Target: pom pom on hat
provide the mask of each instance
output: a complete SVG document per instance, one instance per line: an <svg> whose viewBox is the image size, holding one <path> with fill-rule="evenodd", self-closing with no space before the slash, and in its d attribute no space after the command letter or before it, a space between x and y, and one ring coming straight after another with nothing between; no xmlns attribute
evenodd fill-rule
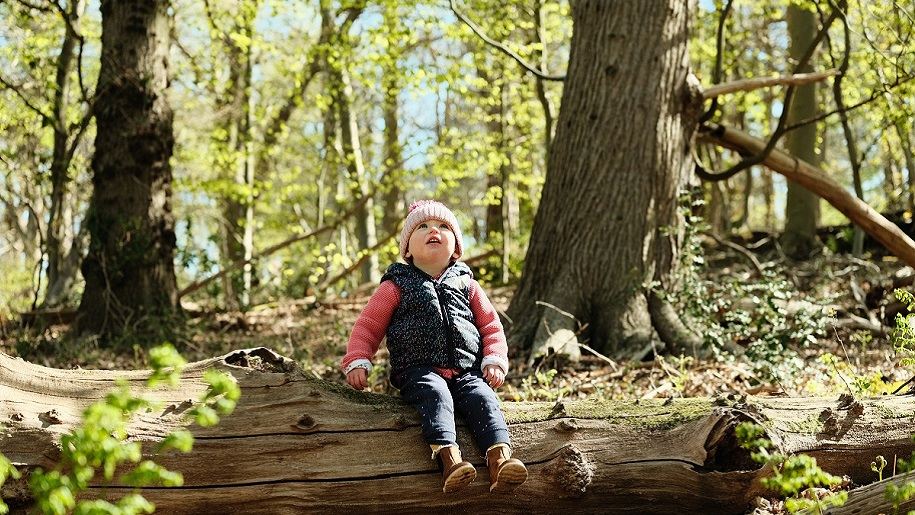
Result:
<svg viewBox="0 0 915 515"><path fill-rule="evenodd" d="M446 222L450 227L455 237L455 250L459 258L463 252L462 236L458 224L457 219L451 210L441 203L433 200L420 200L414 202L409 206L408 213L403 229L400 236L399 247L401 257L406 260L406 253L408 249L409 240L414 230L422 223L432 219L437 219Z"/></svg>

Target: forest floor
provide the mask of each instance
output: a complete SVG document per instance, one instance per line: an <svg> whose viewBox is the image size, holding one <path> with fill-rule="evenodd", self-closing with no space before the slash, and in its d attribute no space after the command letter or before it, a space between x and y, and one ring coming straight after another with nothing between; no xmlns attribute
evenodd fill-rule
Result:
<svg viewBox="0 0 915 515"><path fill-rule="evenodd" d="M756 350L738 356L720 351L706 357L666 355L649 350L642 359L627 359L620 354L601 358L584 351L579 362L571 362L557 355L529 362L527 353L512 350L510 375L499 393L504 400L550 400L596 396L618 399L713 396L736 394L808 396L851 392L863 396L891 393L914 373L902 367L890 339L896 313L905 308L893 295L894 286L911 287L912 270L891 257L853 258L826 252L806 262L790 262L775 249L752 252L757 262L752 263L743 250L711 244L704 254L704 271L689 279L683 298L697 297L707 320L693 319L691 327L702 327L710 317L730 328L723 337L739 348L750 348L755 340ZM205 359L237 349L263 346L298 361L306 371L324 379L344 382L338 365L351 328L367 299L367 293L345 298L277 302L256 307L245 313L216 313L190 320L185 337L175 343L187 361ZM3 327L0 351L43 365L60 368L145 369L145 356L140 347L109 349L92 340L66 338L66 325L45 327L41 332ZM386 349L381 348L370 381L375 392L391 391L386 378ZM503 314L509 303L513 287L487 287L494 304Z"/></svg>

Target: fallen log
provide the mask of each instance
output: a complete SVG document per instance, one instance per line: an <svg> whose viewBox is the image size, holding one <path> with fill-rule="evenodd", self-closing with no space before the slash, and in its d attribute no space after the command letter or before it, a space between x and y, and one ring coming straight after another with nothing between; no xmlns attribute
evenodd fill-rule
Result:
<svg viewBox="0 0 915 515"><path fill-rule="evenodd" d="M129 427L130 439L142 442L147 455L168 432L189 425L182 415L204 391L203 372L211 367L230 373L243 391L235 412L213 428L189 427L196 439L190 454L166 452L153 458L163 466L184 473L182 488L145 488L140 492L164 513L296 513L351 509L370 512L423 512L443 510L514 512L521 510L590 512L743 513L756 496L766 494L759 481L766 473L737 445L733 428L741 421L752 420L762 424L779 450L813 455L827 472L849 475L859 485L877 480L869 466L875 455L908 457L914 447L910 437L915 398L906 395L849 401L819 398L755 398L717 403L709 399L656 399L637 402L597 400L504 404L517 455L529 465L530 480L511 495L490 495L484 463L462 427L458 439L467 457L478 469L478 478L468 489L452 495L441 494L439 473L421 440L417 417L397 398L386 395L356 392L342 385L316 379L286 358L259 347L187 365L178 389L155 389L146 396L162 403L161 409L140 415ZM26 473L35 467L51 467L59 455L58 438L78 424L83 408L103 397L120 377L140 389L148 371L53 370L0 354L0 451ZM21 482L4 487L4 499L15 509L27 509L31 502ZM135 490L115 481L111 484L95 483L90 494L118 497Z"/></svg>

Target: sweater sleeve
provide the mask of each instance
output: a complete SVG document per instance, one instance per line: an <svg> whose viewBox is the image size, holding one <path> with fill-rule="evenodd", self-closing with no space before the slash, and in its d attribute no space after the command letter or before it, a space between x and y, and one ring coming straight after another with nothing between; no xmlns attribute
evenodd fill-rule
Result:
<svg viewBox="0 0 915 515"><path fill-rule="evenodd" d="M371 361L378 349L381 341L384 337L391 318L400 301L400 289L391 281L384 281L372 295L353 327L347 346L347 351L341 363L341 368L347 373L354 368L362 367L371 370Z"/></svg>
<svg viewBox="0 0 915 515"><path fill-rule="evenodd" d="M469 297L471 310L473 312L477 328L481 334L483 349L483 359L481 369L491 364L499 366L504 373L508 374L507 343L503 327L496 310L477 281L471 280Z"/></svg>

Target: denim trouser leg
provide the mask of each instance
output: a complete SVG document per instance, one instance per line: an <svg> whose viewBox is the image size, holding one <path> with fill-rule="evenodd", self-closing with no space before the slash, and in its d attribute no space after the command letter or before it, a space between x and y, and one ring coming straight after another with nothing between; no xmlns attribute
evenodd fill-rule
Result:
<svg viewBox="0 0 915 515"><path fill-rule="evenodd" d="M484 452L493 445L499 443L509 443L509 436L505 420L499 406L496 394L483 378L481 371L467 371L450 380L444 379L430 367L419 366L408 369L398 378L402 398L419 412L424 440L429 444L445 445L456 444L455 408L467 424L479 448Z"/></svg>
<svg viewBox="0 0 915 515"><path fill-rule="evenodd" d="M452 388L456 410L467 424L480 450L485 453L488 448L498 443L510 444L508 429L496 395L492 388L485 381L480 370L470 370L454 378Z"/></svg>
<svg viewBox="0 0 915 515"><path fill-rule="evenodd" d="M423 437L427 444L443 445L456 444L456 433L454 409L451 392L445 379L438 374L430 367L414 367L405 371L399 382L401 383L400 392L403 399L418 411L421 419Z"/></svg>

